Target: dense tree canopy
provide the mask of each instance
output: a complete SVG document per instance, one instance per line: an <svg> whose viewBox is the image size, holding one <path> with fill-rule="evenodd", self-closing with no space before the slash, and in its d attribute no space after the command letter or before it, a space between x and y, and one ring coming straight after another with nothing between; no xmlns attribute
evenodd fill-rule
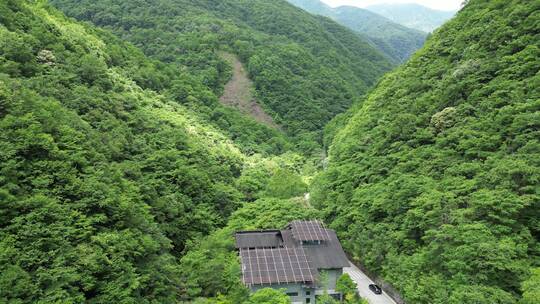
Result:
<svg viewBox="0 0 540 304"><path fill-rule="evenodd" d="M338 291L342 294L343 298L343 303L348 304L369 304L366 300L360 298L358 294L357 285L351 278L348 273L345 273L339 277L336 283L336 291Z"/></svg>
<svg viewBox="0 0 540 304"><path fill-rule="evenodd" d="M118 35L67 18L43 0L1 0L0 5L0 303L192 303L223 304L285 303L288 299L282 291L263 290L250 296L240 280L240 266L234 247L234 231L282 227L291 220L325 217L340 237L348 252L397 288L410 303L451 304L535 304L539 289L540 239L540 90L540 3L522 0L471 0L456 19L434 34L412 60L384 78L366 97L350 106L391 65L377 52L351 32L328 19L314 17L282 1L224 0L89 1L53 0L72 15L105 26ZM218 102L224 83L231 77L231 67L218 57L220 50L235 53L242 59L255 83L257 98L289 134L262 124ZM321 131L326 124L325 144L330 145L328 165L305 155L320 149ZM339 284L349 303L359 303L350 280L343 276ZM312 175L324 167L324 171L312 182ZM321 303L333 303L331 298L322 296Z"/></svg>
<svg viewBox="0 0 540 304"><path fill-rule="evenodd" d="M522 283L523 297L519 303L520 304L532 304L537 303L540 298L540 268L536 268L531 271L531 276Z"/></svg>
<svg viewBox="0 0 540 304"><path fill-rule="evenodd" d="M303 151L312 151L317 149L321 141L321 131L325 124L337 114L346 110L357 97L364 93L385 72L392 68L387 59L367 42L343 27L325 18L315 17L281 0L270 1L256 0L197 0L122 1L118 0L52 0L51 2L71 16L90 21L110 29L122 37L141 47L146 54L166 62L174 62L199 75L203 82L211 86L218 94L225 79L223 63L214 50L227 50L240 56L254 82L257 99L278 124L294 138L297 146Z"/></svg>
<svg viewBox="0 0 540 304"><path fill-rule="evenodd" d="M540 262L540 194L538 185L540 180L540 102L540 27L540 3L533 1L474 0L469 2L456 18L441 28L428 40L427 45L406 64L384 78L338 132L330 149L329 167L312 186L312 197L317 207L324 208L327 218L338 231L347 250L368 267L396 286L410 303L516 303L521 293L520 282L528 278L531 267L538 267Z"/></svg>
<svg viewBox="0 0 540 304"><path fill-rule="evenodd" d="M172 66L148 59L140 51L109 34L71 21L42 2L0 1L0 274L0 302L124 303L177 302L181 274L178 261L188 241L199 238L224 225L228 217L240 204L243 194L237 182L245 165L246 156L229 139L230 133L223 134L210 124L204 114L186 105L191 99L194 104L217 103L210 90L189 73L175 71ZM242 116L237 122L243 134L255 133L254 138L264 141L264 135L256 132L267 129ZM256 150L266 151L256 142L240 141ZM170 87L176 94L171 97L167 92Z"/></svg>

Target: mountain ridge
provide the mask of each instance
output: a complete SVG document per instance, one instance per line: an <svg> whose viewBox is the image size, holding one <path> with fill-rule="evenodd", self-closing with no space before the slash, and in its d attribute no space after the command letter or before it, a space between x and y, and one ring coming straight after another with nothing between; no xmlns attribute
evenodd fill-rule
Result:
<svg viewBox="0 0 540 304"><path fill-rule="evenodd" d="M356 32L362 37L364 37L396 63L401 63L405 61L418 49L423 45L427 33L409 28L394 22L387 18L368 10L352 6L341 6L333 8L318 0L287 0L291 3L311 13L326 16Z"/></svg>
<svg viewBox="0 0 540 304"><path fill-rule="evenodd" d="M433 31L455 15L458 10L445 11L433 9L416 3L402 4L397 3L395 4L383 4L367 6L365 9L376 13L402 25L429 33Z"/></svg>

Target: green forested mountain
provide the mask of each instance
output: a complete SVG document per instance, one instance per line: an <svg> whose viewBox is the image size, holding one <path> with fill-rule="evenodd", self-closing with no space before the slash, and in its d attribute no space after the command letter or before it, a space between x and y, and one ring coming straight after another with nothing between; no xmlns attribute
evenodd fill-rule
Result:
<svg viewBox="0 0 540 304"><path fill-rule="evenodd" d="M187 0L131 1L109 0L52 0L51 2L71 16L90 21L111 30L121 37L141 47L148 56L167 62L175 62L200 75L204 82L219 90L222 80L219 68L220 60L214 51L225 50L237 54L246 66L255 86L257 99L274 119L288 134L296 138L296 143L303 151L315 149L321 138L321 131L325 124L337 114L343 112L385 72L392 68L387 59L368 43L350 31L325 18L313 16L281 0L272 1L252 0L213 0L195 1Z"/></svg>
<svg viewBox="0 0 540 304"><path fill-rule="evenodd" d="M289 149L290 145L283 134L273 129L263 126L231 109L220 105L217 98L220 94L224 84L231 75L231 67L209 50L188 54L175 62L164 60L150 64L143 64L129 75L142 89L150 89L163 94L168 98L176 101L194 111L196 115L204 119L205 123L217 128L238 143L240 148L247 153L281 153ZM167 50L161 50L159 45L146 44L148 48L154 47L166 54ZM128 63L126 69L136 69ZM155 56L160 60L164 57ZM116 54L121 51L115 49ZM187 42L180 45L187 45Z"/></svg>
<svg viewBox="0 0 540 304"><path fill-rule="evenodd" d="M412 28L426 32L432 32L454 16L457 11L442 11L433 9L420 5L412 3L395 3L393 4L389 3L387 4L379 4L366 7L366 9L389 19L399 24Z"/></svg>
<svg viewBox="0 0 540 304"><path fill-rule="evenodd" d="M188 71L145 57L141 51L106 32L69 20L42 1L0 0L0 303L177 303L187 291L179 261L189 243L225 225L230 214L245 201L255 200L263 191L267 196L280 189L279 183L266 190L276 163L257 170L262 156L251 160L243 152L280 153L280 142L287 143L282 135L219 105L213 92ZM301 189L306 187L292 170L284 168L286 179ZM216 116L229 125L229 132L223 132L212 124ZM289 186L288 191L294 194L300 192Z"/></svg>
<svg viewBox="0 0 540 304"><path fill-rule="evenodd" d="M392 67L386 58L355 34L327 18L313 16L283 1L243 0L134 0L51 0L55 5L77 18L90 21L105 28L67 18L44 0L0 0L0 303L169 303L234 304L287 303L287 297L279 291L266 290L250 295L240 281L241 271L233 240L233 231L279 227L294 219L324 218L336 230L349 254L397 288L410 304L537 304L540 291L540 13L540 3L523 0L470 0L456 18L437 31L411 60L379 81L378 77ZM256 98L281 127L271 128L219 103L219 97L233 70L222 54L240 57L254 83ZM319 149L324 129L329 158L323 162L311 154Z"/></svg>
<svg viewBox="0 0 540 304"><path fill-rule="evenodd" d="M332 226L338 230L347 250L371 270L378 273L402 292L407 303L423 304L487 303L517 303L523 290L527 296L519 303L538 303L531 298L538 294L538 275L531 276L531 269L540 266L540 72L540 3L533 1L471 0L456 18L439 29L410 61L383 79L337 134L329 151L329 167L311 187L315 206L322 208Z"/></svg>
<svg viewBox="0 0 540 304"><path fill-rule="evenodd" d="M367 10L351 6L341 6L333 8L325 4L318 0L287 0L291 3L311 13L326 16L356 32L369 41L394 62L401 63L405 61L417 50L423 46L427 33L409 28L393 22L386 18Z"/></svg>

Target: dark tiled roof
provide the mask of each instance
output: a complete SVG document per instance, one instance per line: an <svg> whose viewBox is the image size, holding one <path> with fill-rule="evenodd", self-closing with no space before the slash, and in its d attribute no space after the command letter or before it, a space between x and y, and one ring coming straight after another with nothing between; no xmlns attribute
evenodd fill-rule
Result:
<svg viewBox="0 0 540 304"><path fill-rule="evenodd" d="M283 230L245 231L236 233L236 246L240 251L242 265L243 281L246 285L301 282L305 283L314 282L313 276L318 276L318 269L330 269L348 267L349 262L338 239L336 234L333 230L324 228L320 222L312 221L302 223L296 221L291 223ZM303 237L301 232L294 231L300 227L312 226L319 223L317 237Z"/></svg>
<svg viewBox="0 0 540 304"><path fill-rule="evenodd" d="M269 230L265 231L252 231L236 232L236 248L269 248L282 247L282 243L281 234L279 230Z"/></svg>
<svg viewBox="0 0 540 304"><path fill-rule="evenodd" d="M313 243L307 244L302 244L294 239L292 232L289 230L282 231L282 236L286 247L302 247L304 250L313 267L319 269L330 269L346 267L350 266L348 259L338 239L336 234L333 230L327 229L329 240L320 242L320 244Z"/></svg>
<svg viewBox="0 0 540 304"><path fill-rule="evenodd" d="M242 270L243 282L247 285L257 285L277 283L277 284L290 283L303 283L310 284L314 282L318 272L310 265L307 257L304 251L301 247L297 248L293 247L291 248L257 249L240 249L240 254L242 265Z"/></svg>

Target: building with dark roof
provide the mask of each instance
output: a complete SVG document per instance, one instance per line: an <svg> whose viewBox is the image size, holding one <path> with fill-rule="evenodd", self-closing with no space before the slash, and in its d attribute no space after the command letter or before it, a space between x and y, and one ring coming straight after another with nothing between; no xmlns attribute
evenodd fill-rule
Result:
<svg viewBox="0 0 540 304"><path fill-rule="evenodd" d="M282 230L240 231L236 233L236 247L239 251L242 267L242 282L254 292L262 288L285 289L287 294L291 297L292 303L316 303L317 296L325 292L337 298L342 296L335 290L337 279L343 274L343 267L348 267L349 263L335 232L325 227L321 221L311 220L313 221L294 221L290 223Z"/></svg>

